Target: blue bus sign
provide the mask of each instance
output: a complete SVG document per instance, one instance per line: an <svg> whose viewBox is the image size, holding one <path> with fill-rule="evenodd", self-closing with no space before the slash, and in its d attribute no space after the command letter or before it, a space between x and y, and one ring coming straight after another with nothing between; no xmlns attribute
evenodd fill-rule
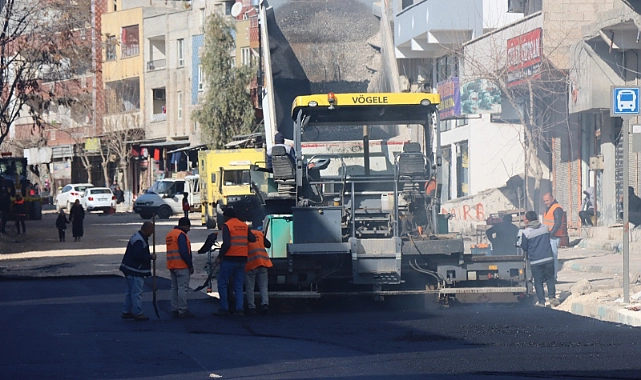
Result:
<svg viewBox="0 0 641 380"><path fill-rule="evenodd" d="M634 115L640 115L640 89L637 87L612 87L611 95L612 93L611 116Z"/></svg>

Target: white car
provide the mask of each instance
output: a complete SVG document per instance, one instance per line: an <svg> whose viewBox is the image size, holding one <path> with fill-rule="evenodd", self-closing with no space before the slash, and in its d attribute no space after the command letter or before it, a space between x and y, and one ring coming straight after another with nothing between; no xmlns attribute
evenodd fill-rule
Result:
<svg viewBox="0 0 641 380"><path fill-rule="evenodd" d="M55 203L56 205L56 210L58 211L63 208L66 208L70 212L71 207L75 202L75 200L80 200L84 194L87 188L94 188L93 184L89 183L81 183L77 184L69 184L62 188L57 195Z"/></svg>
<svg viewBox="0 0 641 380"><path fill-rule="evenodd" d="M101 210L106 213L110 212L116 208L116 198L109 187L93 187L86 189L80 201L80 203L86 211L90 211Z"/></svg>

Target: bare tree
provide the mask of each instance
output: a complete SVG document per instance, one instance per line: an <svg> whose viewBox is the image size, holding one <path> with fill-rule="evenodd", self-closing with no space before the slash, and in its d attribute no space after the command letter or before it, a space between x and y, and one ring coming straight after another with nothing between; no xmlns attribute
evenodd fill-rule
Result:
<svg viewBox="0 0 641 380"><path fill-rule="evenodd" d="M567 38L554 38L558 46L549 46L543 51L541 44L542 38L541 29L525 30L521 33L517 33L516 37L507 38L501 31L487 36L450 53L458 58L462 67L461 76L466 81L485 79L491 82L501 90L504 108L507 106L515 111L516 120L505 120L518 128L522 129L523 133L518 142L524 151L524 171L526 207L538 208L542 182L545 172L542 161L550 150L550 142L551 132L560 125L568 126L569 120L567 114L567 74L555 66L549 57L561 46L561 42L567 44ZM533 192L528 191L528 179L531 175L534 181L532 185Z"/></svg>
<svg viewBox="0 0 641 380"><path fill-rule="evenodd" d="M132 157L131 150L131 141L140 140L144 138L145 134L139 119L139 114L135 113L133 114L126 114L118 115L117 119L111 118L104 124L105 133L101 139L103 147L101 152L103 161L103 171L106 183L108 183L107 165L113 155L113 161L117 162L118 171L123 173L123 190L130 190L129 181L129 166Z"/></svg>
<svg viewBox="0 0 641 380"><path fill-rule="evenodd" d="M11 126L26 112L32 119L35 127L42 128L41 113L45 104L57 95L66 98L69 94L64 91L57 91L50 86L43 86L43 81L55 77L66 79L87 69L87 57L91 58L90 42L82 43L82 33L87 31L91 15L84 10L89 9L90 0L80 0L72 2L61 0L50 0L46 2L31 0L6 0L0 10L0 86L0 144L7 138Z"/></svg>

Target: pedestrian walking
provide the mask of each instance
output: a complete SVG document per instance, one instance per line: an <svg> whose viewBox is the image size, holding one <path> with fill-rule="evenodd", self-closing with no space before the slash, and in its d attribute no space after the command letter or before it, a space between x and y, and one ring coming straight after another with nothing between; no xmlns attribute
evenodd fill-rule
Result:
<svg viewBox="0 0 641 380"><path fill-rule="evenodd" d="M261 303L260 314L267 314L269 307L268 282L268 268L273 266L266 249L271 247L270 241L264 235L260 229L251 231L257 241L248 243L248 253L247 262L245 268L245 289L249 315L255 315L257 312L254 291L256 284L260 294Z"/></svg>
<svg viewBox="0 0 641 380"><path fill-rule="evenodd" d="M558 261L558 250L560 237L564 236L564 232L562 229L564 211L555 199L550 193L546 193L543 197L544 204L546 205L547 209L543 217L543 224L547 226L549 232L551 245L553 253L554 265L554 277L556 279L559 268Z"/></svg>
<svg viewBox="0 0 641 380"><path fill-rule="evenodd" d="M246 223L238 219L235 212L232 208L226 208L223 213L225 221L222 227L223 242L221 246L220 252L216 260L220 265L220 272L218 278L218 289L220 300L220 308L213 314L223 316L230 315L230 306L228 297L229 281L233 280L235 303L234 314L238 316L244 316L243 305L243 290L245 267L247 262L248 250L248 242L256 242L256 237L251 232Z"/></svg>
<svg viewBox="0 0 641 380"><path fill-rule="evenodd" d="M188 199L188 194L186 191L184 194L183 192L182 205L182 209L184 213L184 216L185 218L189 218L190 206Z"/></svg>
<svg viewBox="0 0 641 380"><path fill-rule="evenodd" d="M15 223L17 231L17 235L21 235L21 226L22 228L22 234L26 234L25 224L26 214L26 206L22 195L17 194L13 206L13 214L15 218Z"/></svg>
<svg viewBox="0 0 641 380"><path fill-rule="evenodd" d="M142 306L142 297L144 282L144 277L151 277L151 261L156 259L156 253L150 253L148 238L155 232L153 223L147 221L143 223L141 229L132 236L129 241L119 269L125 276L127 285L121 318L126 319L131 319L137 321L145 321L150 319L143 314Z"/></svg>
<svg viewBox="0 0 641 380"><path fill-rule="evenodd" d="M0 226L0 233L6 233L6 224L9 218L11 210L11 201L9 193L8 188L4 187L5 188L0 188L0 219L1 217Z"/></svg>
<svg viewBox="0 0 641 380"><path fill-rule="evenodd" d="M518 227L512 223L512 215L504 215L502 221L486 230L486 235L489 241L492 245L492 255L516 255L517 253L514 243L519 231Z"/></svg>
<svg viewBox="0 0 641 380"><path fill-rule="evenodd" d="M75 200L74 204L72 206L70 211L70 215L69 219L72 225L72 234L74 238L74 241L80 241L84 234L84 229L83 225L85 216L84 208L80 204L79 200Z"/></svg>
<svg viewBox="0 0 641 380"><path fill-rule="evenodd" d="M64 209L61 209L58 216L56 220L56 227L58 231L59 239L60 243L65 241L65 231L69 222L65 213Z"/></svg>
<svg viewBox="0 0 641 380"><path fill-rule="evenodd" d="M550 243L550 234L547 227L539 222L536 212L532 211L528 211L525 215L527 224L525 229L521 232L520 245L526 254L531 270L534 281L535 290L538 301L536 306L546 307L545 294L543 284L545 282L547 286L549 302L553 306L558 306L560 303L556 297L556 283L552 247Z"/></svg>
<svg viewBox="0 0 641 380"><path fill-rule="evenodd" d="M194 273L192 258L191 244L187 234L190 230L190 223L189 219L184 217L179 219L178 226L174 227L166 236L167 269L169 269L171 277L171 310L172 316L182 318L189 318L195 316L188 310L187 297L189 289L190 275Z"/></svg>

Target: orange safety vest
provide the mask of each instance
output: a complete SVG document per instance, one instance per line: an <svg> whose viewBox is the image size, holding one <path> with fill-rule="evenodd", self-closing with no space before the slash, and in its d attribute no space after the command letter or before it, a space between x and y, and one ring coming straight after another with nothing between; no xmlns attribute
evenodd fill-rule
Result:
<svg viewBox="0 0 641 380"><path fill-rule="evenodd" d="M557 208L561 208L561 207L558 203L554 203L547 211L543 216L543 224L547 226L548 226L548 230L549 232L553 228L555 223L554 218L554 212ZM560 237L564 236L563 228L562 224L561 227L556 231L554 236Z"/></svg>
<svg viewBox="0 0 641 380"><path fill-rule="evenodd" d="M245 269L246 272L257 268L262 266L268 268L273 266L268 254L264 245L264 234L259 231L252 231L252 232L256 238L256 242L248 242L248 260Z"/></svg>
<svg viewBox="0 0 641 380"><path fill-rule="evenodd" d="M247 235L248 237L249 228L246 223L243 222L236 218L233 218L228 220L225 224L228 228L230 235L230 246L224 256L228 256L247 257L248 253L248 242Z"/></svg>
<svg viewBox="0 0 641 380"><path fill-rule="evenodd" d="M166 236L166 241L167 257L166 261L167 265L167 269L185 269L189 268L186 262L181 258L178 243L178 239L181 234L184 234L186 239L187 245L189 248L189 253L191 256L191 246L190 241L186 233L180 229L174 227Z"/></svg>
<svg viewBox="0 0 641 380"><path fill-rule="evenodd" d="M20 206L23 212L19 213L16 213L17 216L25 216L24 209L23 204L24 206L24 199L20 199L22 200L16 200L15 199L14 204Z"/></svg>

